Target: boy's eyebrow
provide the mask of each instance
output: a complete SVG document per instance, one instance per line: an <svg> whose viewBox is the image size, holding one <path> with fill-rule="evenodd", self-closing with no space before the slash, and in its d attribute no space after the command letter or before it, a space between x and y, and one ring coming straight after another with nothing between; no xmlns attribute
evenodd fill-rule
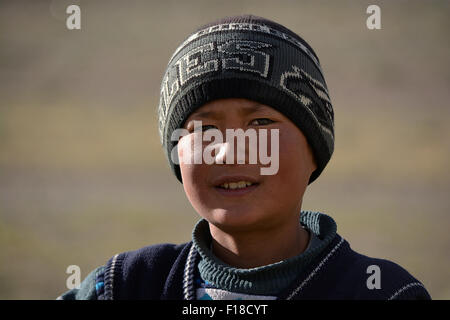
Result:
<svg viewBox="0 0 450 320"><path fill-rule="evenodd" d="M191 114L200 117L207 118L220 119L224 111L220 110L222 111L195 111ZM267 107L263 105L259 104L256 104L249 107L241 108L240 112L241 114L246 115L253 113L262 109L267 109Z"/></svg>
<svg viewBox="0 0 450 320"><path fill-rule="evenodd" d="M267 109L267 107L258 103L256 103L250 107L244 108L241 111L241 113L246 115L262 110Z"/></svg>
<svg viewBox="0 0 450 320"><path fill-rule="evenodd" d="M199 112L194 112L193 111L192 116L195 116L203 118L208 118L219 119L220 117L221 112L211 111L201 111Z"/></svg>

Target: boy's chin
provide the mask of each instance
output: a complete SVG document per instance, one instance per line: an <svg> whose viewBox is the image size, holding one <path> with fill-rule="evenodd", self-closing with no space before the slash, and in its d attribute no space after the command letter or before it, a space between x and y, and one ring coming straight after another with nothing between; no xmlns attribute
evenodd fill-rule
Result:
<svg viewBox="0 0 450 320"><path fill-rule="evenodd" d="M260 223L263 218L262 210L258 210L231 208L225 209L224 207L219 209L215 209L207 216L205 216L206 220L211 223L218 228L224 231L229 230L236 230L234 231L243 230L248 230L248 228L251 228Z"/></svg>

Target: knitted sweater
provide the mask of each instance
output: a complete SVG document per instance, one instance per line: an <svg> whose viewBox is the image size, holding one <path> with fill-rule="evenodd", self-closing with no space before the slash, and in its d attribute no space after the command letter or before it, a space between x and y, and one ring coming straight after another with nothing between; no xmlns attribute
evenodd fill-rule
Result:
<svg viewBox="0 0 450 320"><path fill-rule="evenodd" d="M277 289L274 299L330 299L337 300L346 299L379 300L402 299L431 299L424 286L403 268L388 260L373 258L360 254L351 249L349 243L333 230L335 224L332 218L322 213L301 211L301 223L326 244L305 259L295 257L273 265L262 267L270 275L277 274L282 277L293 270L292 265L296 263L300 266L289 283L273 287ZM212 279L216 287L231 291L252 293L252 288L258 288L258 282L263 280L258 273L254 274L245 269L235 269L225 265L218 261L206 261L207 255L196 242L194 229L194 241L178 245L170 244L159 244L115 255L106 264L90 273L82 283L80 289L72 289L57 298L62 300L87 299L99 300L122 299L146 299L193 300L197 298L196 290L199 288L195 281L203 262L203 269L209 270L209 277L205 271L201 278ZM279 269L285 267L287 263L291 263L291 267L283 271Z"/></svg>

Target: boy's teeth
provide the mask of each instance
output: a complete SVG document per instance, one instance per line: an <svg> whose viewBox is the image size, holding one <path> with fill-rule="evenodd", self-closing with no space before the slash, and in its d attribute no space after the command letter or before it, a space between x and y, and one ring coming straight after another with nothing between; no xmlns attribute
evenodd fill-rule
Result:
<svg viewBox="0 0 450 320"><path fill-rule="evenodd" d="M238 182L223 183L221 186L221 187L227 189L235 189L244 188L248 186L252 185L252 183L248 181L240 181Z"/></svg>

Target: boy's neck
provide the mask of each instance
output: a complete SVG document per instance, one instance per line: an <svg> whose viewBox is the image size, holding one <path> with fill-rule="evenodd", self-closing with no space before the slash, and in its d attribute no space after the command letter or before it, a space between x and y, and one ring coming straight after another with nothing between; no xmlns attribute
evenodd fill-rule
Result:
<svg viewBox="0 0 450 320"><path fill-rule="evenodd" d="M236 268L243 268L247 269L272 264L300 254L306 250L309 242L309 232L300 225L298 220L284 226L271 229L258 230L250 232L243 232L231 234L223 231L210 223L209 225L212 238L212 250L215 256L227 264Z"/></svg>

